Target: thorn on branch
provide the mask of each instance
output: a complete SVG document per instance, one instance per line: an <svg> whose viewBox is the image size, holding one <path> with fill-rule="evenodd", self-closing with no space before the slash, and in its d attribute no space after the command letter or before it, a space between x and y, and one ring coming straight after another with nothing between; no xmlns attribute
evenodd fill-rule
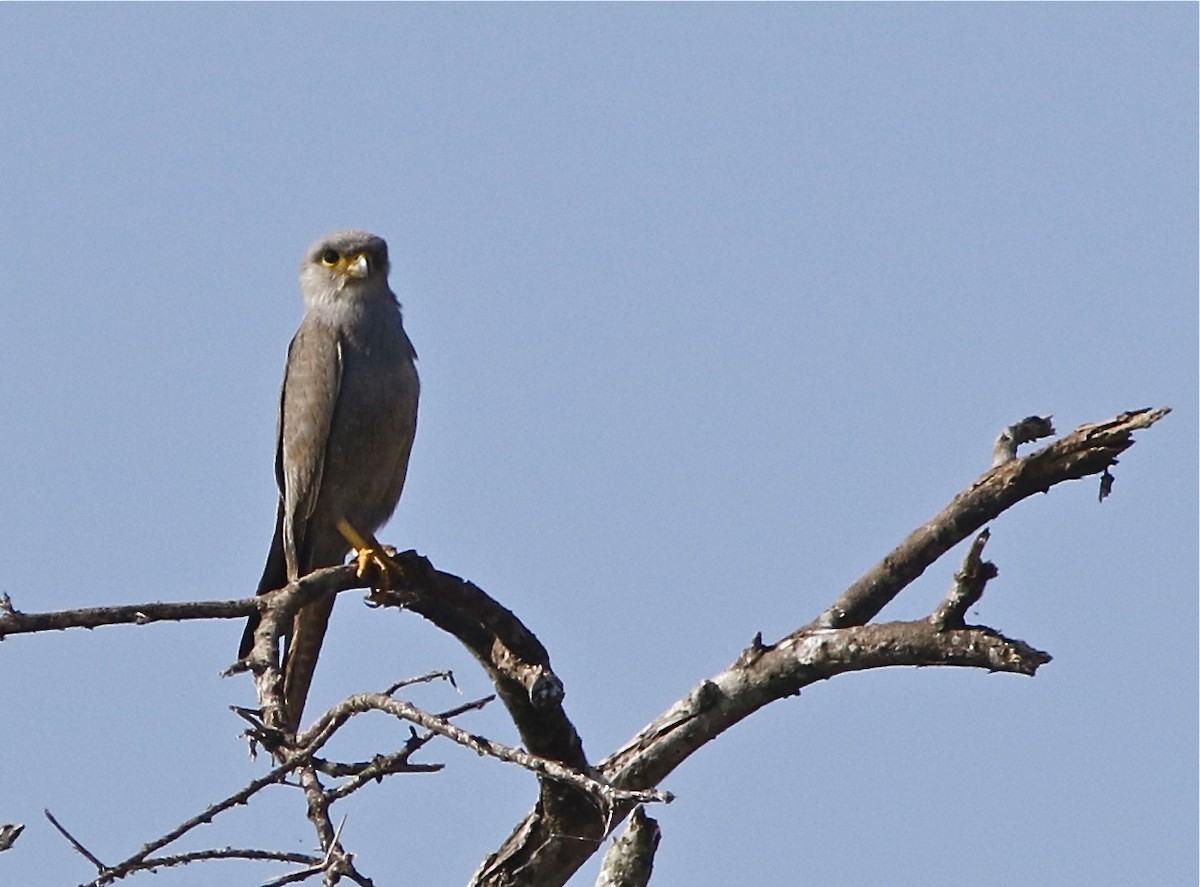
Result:
<svg viewBox="0 0 1200 887"><path fill-rule="evenodd" d="M997 467L1015 459L1018 447L1022 444L1031 442L1051 435L1055 433L1050 416L1042 417L1030 416L1005 428L998 437L993 448L992 467Z"/></svg>
<svg viewBox="0 0 1200 887"><path fill-rule="evenodd" d="M773 647L764 644L763 639L762 632L760 631L754 635L749 646L740 653L735 665L744 666L750 665Z"/></svg>

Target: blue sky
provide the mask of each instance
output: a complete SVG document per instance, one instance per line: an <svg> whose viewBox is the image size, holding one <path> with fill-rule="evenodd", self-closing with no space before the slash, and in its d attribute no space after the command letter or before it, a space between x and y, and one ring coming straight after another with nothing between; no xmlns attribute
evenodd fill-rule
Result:
<svg viewBox="0 0 1200 887"><path fill-rule="evenodd" d="M249 594L273 526L273 417L287 342L301 314L295 274L305 245L335 227L364 227L386 236L425 388L405 499L381 537L477 583L524 618L548 647L590 756L599 760L698 681L730 663L758 630L769 640L795 629L987 466L994 434L1018 417L1052 413L1060 430L1150 404L1176 408L1120 461L1113 498L1099 506L1090 480L1023 503L993 525L989 554L1001 571L973 616L1056 656L1035 679L927 669L849 675L761 712L686 763L669 780L655 884L960 885L1057 884L1196 884L1197 864L1197 9L1194 4L682 5L3 5L0 9L0 389L1 588L24 610ZM105 861L114 861L264 770L247 759L228 705L252 703L250 681L217 676L233 660L241 625L209 623L14 638L0 647L4 747L0 820L29 824L15 851L0 856L0 883L82 883L90 870L40 819L47 806ZM461 884L536 798L532 777L448 746L428 747L447 772L386 782L347 807L346 842L377 883ZM453 667L467 697L487 693L486 679L453 642L413 615L379 614L347 595L337 609L309 709L434 668ZM296 796L280 792L204 832L201 843L308 849L314 843ZM962 556L955 551L884 612L888 619L927 614ZM259 883L278 869L233 865L158 874L158 884ZM347 737L346 757L394 746L405 730L378 720ZM516 741L500 709L463 719L472 730ZM421 688L412 700L436 710L459 702L448 688Z"/></svg>

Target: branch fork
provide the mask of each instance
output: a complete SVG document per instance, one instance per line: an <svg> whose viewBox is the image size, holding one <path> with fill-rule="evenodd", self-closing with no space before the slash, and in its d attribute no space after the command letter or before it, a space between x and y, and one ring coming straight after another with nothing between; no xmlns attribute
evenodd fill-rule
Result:
<svg viewBox="0 0 1200 887"><path fill-rule="evenodd" d="M394 691L354 694L328 710L297 736L278 730L282 681L277 663L279 633L300 607L319 597L372 584L352 565L324 569L259 598L179 604L158 603L29 614L17 610L6 595L0 596L0 639L16 634L115 624L143 625L165 620L242 618L257 610L262 615L251 653L228 670L252 672L262 711L241 714L252 721L251 736L262 742L279 761L268 773L186 821L115 867L105 866L51 817L56 827L99 871L93 887L102 887L137 871L205 859L248 858L290 861L304 866L269 883L282 885L321 875L329 885L344 877L363 886L372 882L357 872L330 817L330 806L368 783L394 773L431 772L442 765L411 763L412 754L436 736L534 772L539 782L539 802L473 876L471 885L547 887L565 882L624 818L637 809L628 838L616 844L600 884L632 860L647 876L660 831L641 811L642 804L672 800L658 785L693 752L759 708L842 673L892 666L942 665L1033 675L1051 656L984 626L967 625L966 618L999 570L983 557L992 521L1020 501L1069 480L1099 475L1101 499L1110 492L1116 458L1133 444L1133 433L1162 420L1169 408L1132 410L1103 422L1085 425L1021 458L1016 449L1054 433L1050 417L1031 416L1006 428L993 448L993 465L843 592L813 620L770 645L758 634L728 668L702 681L607 758L592 766L563 707L565 690L538 638L514 615L472 583L438 570L414 551L396 553L385 587L372 592L373 603L410 609L458 639L482 665L519 732L524 748L510 747L470 733L451 719L490 702L491 696L436 715L394 698ZM296 773L323 851L321 856L226 848L171 856L153 856L178 838ZM316 757L349 718L376 710L412 724L404 747L366 762L341 763ZM905 622L872 622L884 607L953 546L974 536L950 589L928 618ZM321 777L344 780L327 789Z"/></svg>

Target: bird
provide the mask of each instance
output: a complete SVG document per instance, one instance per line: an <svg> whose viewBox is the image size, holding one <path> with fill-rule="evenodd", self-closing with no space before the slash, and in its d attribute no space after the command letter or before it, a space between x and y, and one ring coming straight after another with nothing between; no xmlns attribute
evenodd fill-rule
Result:
<svg viewBox="0 0 1200 887"><path fill-rule="evenodd" d="M389 260L386 240L361 230L341 230L322 237L309 247L300 265L300 287L306 312L289 346L278 414L275 471L279 495L274 534L257 591L260 595L280 588L319 568L342 565L352 546L338 526L344 522L364 537L374 533L393 514L402 493L416 430L420 383L415 364L418 357L403 327L401 307L388 282ZM302 607L283 633L283 707L279 723L285 731L297 732L335 598L329 596ZM260 617L254 614L246 626L239 650L239 660L250 654Z"/></svg>

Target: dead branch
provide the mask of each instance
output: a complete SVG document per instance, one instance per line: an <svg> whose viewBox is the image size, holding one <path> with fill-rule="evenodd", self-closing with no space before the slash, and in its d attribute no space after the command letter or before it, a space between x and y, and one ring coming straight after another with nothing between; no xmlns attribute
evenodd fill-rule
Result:
<svg viewBox="0 0 1200 887"><path fill-rule="evenodd" d="M868 625L887 603L953 546L1021 500L1064 481L1100 473L1103 493L1111 488L1111 467L1133 442L1132 433L1161 419L1169 409L1144 409L1080 428L1024 458L1010 460L1008 451L1049 431L1048 420L1035 417L1010 427L1002 437L1005 461L980 477L836 599L819 617L776 643L764 644L760 635L727 669L700 683L597 767L589 768L580 739L562 707L564 690L541 643L515 616L471 583L438 570L414 551L395 556L399 568L371 598L374 603L412 609L460 640L484 667L517 726L526 749L511 748L471 734L448 721L469 706L438 717L385 694L357 694L337 704L296 737L277 729L282 697L277 653L280 630L300 607L320 597L370 584L351 565L320 570L270 594L242 600L149 604L28 614L16 610L6 596L0 597L0 635L169 620L261 616L252 652L228 671L252 671L262 708L252 732L280 761L269 773L193 817L117 866L104 866L59 826L60 830L100 871L94 887L102 887L130 873L193 858L188 854L153 857L155 852L292 772L298 773L325 857L291 856L306 867L271 883L293 883L321 874L328 885L344 877L363 885L371 882L356 871L329 817L329 807L369 781L393 773L436 768L408 762L414 750L439 735L484 754L531 769L539 778L539 804L471 879L478 885L561 885L637 804L671 799L654 787L694 751L765 704L800 692L803 687L845 672L900 665L958 666L1033 675L1050 655L982 626L966 626L965 617L997 570L981 558L988 531L977 536L948 595L928 619ZM401 750L358 764L336 764L315 755L350 717L375 709L420 726ZM320 783L321 773L348 781L329 789ZM223 858L243 852L225 849L200 858Z"/></svg>
<svg viewBox="0 0 1200 887"><path fill-rule="evenodd" d="M53 611L38 613L25 613L14 608L8 594L0 594L0 641L10 635L64 630L70 628L96 628L101 626L122 624L145 625L162 621L182 621L203 619L244 618L258 608L253 598L230 600L190 602L159 602Z"/></svg>
<svg viewBox="0 0 1200 887"><path fill-rule="evenodd" d="M159 869L184 866L194 863L223 860L238 860L276 862L287 862L308 865L318 865L322 862L321 858L302 853L245 848L224 847L193 851L156 857L148 857L137 868L117 877L123 877L136 871L149 871L154 872ZM108 879L98 878L83 887L100 887L113 881Z"/></svg>
<svg viewBox="0 0 1200 887"><path fill-rule="evenodd" d="M245 787L221 800L210 805L198 814L186 820L164 835L144 845L137 853L113 866L106 866L97 859L76 846L98 869L99 875L92 883L93 887L103 887L136 872L150 869L162 864L151 858L153 854L171 844L201 825L209 823L221 812L243 804L265 787L279 783L304 759L299 762L293 761L277 766L263 776L252 781ZM46 811L47 816L56 827L73 845L77 843Z"/></svg>
<svg viewBox="0 0 1200 887"><path fill-rule="evenodd" d="M1042 439L1055 433L1050 417L1030 416L1005 428L997 438L993 450L992 467L997 467L1015 459L1020 445Z"/></svg>
<svg viewBox="0 0 1200 887"><path fill-rule="evenodd" d="M958 495L930 521L913 531L902 543L850 587L810 625L832 628L864 624L880 612L898 593L951 548L1021 500L1063 482L1102 473L1115 463L1117 456L1133 444L1133 431L1149 427L1169 413L1168 407L1127 412L1105 422L1083 426L1030 455L991 469Z"/></svg>
<svg viewBox="0 0 1200 887"><path fill-rule="evenodd" d="M331 708L296 740L310 754L322 745L352 716L374 710L379 710L415 724L466 747L481 755L521 766L540 776L566 784L593 797L604 805L667 802L671 800L670 793L650 790L616 788L603 780L573 769L553 760L540 757L468 732L448 721L409 704L378 693L364 693L351 696Z"/></svg>
<svg viewBox="0 0 1200 887"><path fill-rule="evenodd" d="M896 666L954 666L1030 675L1051 659L1050 655L984 627L939 631L929 619L834 629L804 628L774 645L763 645L758 637L729 668L700 683L596 768L614 787L627 788L655 786L694 752L761 707L800 692L805 686L848 672ZM564 805L554 821L540 807L529 813L498 852L474 874L472 885L561 885L591 855L607 833L631 808L620 806L606 819L584 805Z"/></svg>
<svg viewBox="0 0 1200 887"><path fill-rule="evenodd" d="M954 577L954 583L945 598L930 617L932 624L939 630L950 628L965 627L965 613L981 598L987 583L998 575L998 570L993 563L982 560L982 551L991 534L985 529L979 533L969 549L962 566Z"/></svg>
<svg viewBox="0 0 1200 887"><path fill-rule="evenodd" d="M273 746L281 759L270 771L236 792L209 806L162 836L146 844L135 854L113 866L105 865L79 842L46 810L46 816L75 849L97 868L98 876L90 887L103 887L137 872L204 859L244 858L297 862L307 866L303 871L286 874L279 883L294 883L316 874L324 874L328 877L348 877L357 884L370 885L370 881L354 869L351 856L338 843L329 815L329 806L367 783L389 772L412 772L423 766L408 764L408 757L426 742L410 744L395 756L388 756L367 766L349 781L350 785L326 789L320 784L315 755L332 737L352 712L341 706L335 706L302 737L303 741L295 746L278 742ZM290 773L297 773L308 805L308 814L316 829L324 857L263 851L208 850L170 856L152 856L202 825L212 822L221 812L243 805L264 788L283 783ZM450 730L459 730L447 718L481 708L488 700L479 700L461 705L440 716L428 713L383 694L368 694L403 708L409 719L424 725L431 723L440 728L432 735L444 735ZM387 765L392 757L402 758L405 766ZM429 675L414 680L423 680L441 675ZM423 765L432 769L441 765Z"/></svg>
<svg viewBox="0 0 1200 887"><path fill-rule="evenodd" d="M389 755L377 755L372 761L363 763L320 766L324 763L314 759L314 766L327 775L350 777L341 785L328 791L331 800L336 800L349 795L368 782L381 780L385 775L395 772L434 772L444 768L443 764L414 764L409 760L413 754L438 735L430 730L420 735L410 726L410 737L403 749ZM439 713L438 717L448 719L473 710L480 709L495 698L491 696ZM390 690L384 695L392 695Z"/></svg>
<svg viewBox="0 0 1200 887"><path fill-rule="evenodd" d="M661 830L656 820L646 816L643 807L639 806L634 809L624 834L616 841L605 855L595 887L645 887L652 873L654 856L661 838Z"/></svg>
<svg viewBox="0 0 1200 887"><path fill-rule="evenodd" d="M550 667L549 655L538 639L515 615L470 582L434 568L427 559L411 550L395 555L402 574L394 578L392 591L374 593L371 600L377 604L411 609L460 641L485 669L514 722L527 749L533 753L578 768L587 767L581 741L560 705L565 694L562 683Z"/></svg>
<svg viewBox="0 0 1200 887"><path fill-rule="evenodd" d="M702 682L641 731L621 749L597 765L602 775L621 789L656 785L697 749L763 705L799 693L803 687L842 673L898 665L961 666L1031 675L1052 657L985 627L950 627L977 600L986 582L983 562L973 567L970 552L963 573L974 573L930 618L914 621L867 625L904 588L950 548L1019 501L1054 484L1107 471L1133 442L1132 431L1148 427L1170 412L1164 408L1127 412L1107 422L1084 426L1026 457L989 470L850 587L820 617L773 645L764 645L760 636L724 672ZM502 846L485 860L470 882L491 887L562 885L595 850L613 825L631 810L619 808L606 818L567 797L552 813L540 804L523 819ZM974 561L980 560L984 540L977 540Z"/></svg>
<svg viewBox="0 0 1200 887"><path fill-rule="evenodd" d="M285 711L279 640L285 626L291 625L295 614L305 605L351 588L362 587L366 584L355 568L343 566L317 570L278 590L254 598L260 617L253 634L254 642L250 652L226 671L226 675L246 670L253 673L262 719L270 733L284 739ZM276 742L269 740L265 743L273 753Z"/></svg>
<svg viewBox="0 0 1200 887"><path fill-rule="evenodd" d="M55 829L66 839L73 849L94 865L102 872L108 868L64 827L53 815L48 809L44 809L43 814Z"/></svg>
<svg viewBox="0 0 1200 887"><path fill-rule="evenodd" d="M563 708L564 686L552 669L547 651L533 633L513 614L472 583L433 568L429 561L411 550L395 556L401 575L391 577L389 592L376 592L371 598L380 605L405 607L414 611L458 639L484 668L517 728L526 750L539 758L563 764L573 772L589 772L589 766L581 739ZM540 780L539 806L555 819L562 808L594 807L594 796L560 780Z"/></svg>

